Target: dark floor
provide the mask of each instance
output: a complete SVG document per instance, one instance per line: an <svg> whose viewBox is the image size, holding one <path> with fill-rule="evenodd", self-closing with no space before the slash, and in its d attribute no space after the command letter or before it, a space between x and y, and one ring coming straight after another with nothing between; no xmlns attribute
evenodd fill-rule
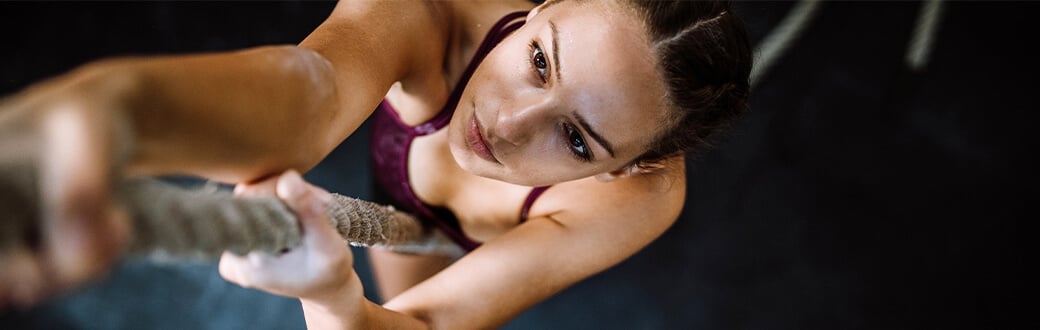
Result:
<svg viewBox="0 0 1040 330"><path fill-rule="evenodd" d="M1026 318L1025 239L1028 201L1037 199L1032 152L1038 151L1033 124L1037 68L1027 46L1035 42L1037 3L947 2L930 66L924 73L910 74L902 61L919 6L916 2L826 2L818 18L752 96L752 110L719 148L690 164L688 200L680 220L662 238L626 262L577 285L526 312L506 329L1002 329ZM180 53L299 41L329 13L330 2L14 3L0 4L0 93L5 94L94 58L124 54ZM107 280L31 311L0 313L0 329L287 329L304 327L297 302L230 285L219 278L213 264L162 266L132 260L119 266ZM363 197L368 195L365 133L356 134L307 177L330 190ZM757 41L784 15L791 2L747 2L737 4ZM357 269L370 284L363 253L358 249Z"/></svg>

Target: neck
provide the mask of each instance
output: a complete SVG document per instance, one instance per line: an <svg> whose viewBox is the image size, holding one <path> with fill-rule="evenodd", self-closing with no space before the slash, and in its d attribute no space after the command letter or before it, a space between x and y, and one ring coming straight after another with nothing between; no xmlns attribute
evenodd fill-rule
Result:
<svg viewBox="0 0 1040 330"><path fill-rule="evenodd" d="M492 26L502 17L512 12L529 10L535 7L535 3L525 0L491 1L483 0L476 1L432 1L431 5L440 13L449 36L447 41L442 74L449 83L450 90L472 58L477 48Z"/></svg>
<svg viewBox="0 0 1040 330"><path fill-rule="evenodd" d="M442 11L447 14L452 31L452 39L457 39L460 45L474 47L481 42L490 27L501 17L512 12L530 10L535 7L535 3L525 0L493 1L434 1L435 6L440 7Z"/></svg>

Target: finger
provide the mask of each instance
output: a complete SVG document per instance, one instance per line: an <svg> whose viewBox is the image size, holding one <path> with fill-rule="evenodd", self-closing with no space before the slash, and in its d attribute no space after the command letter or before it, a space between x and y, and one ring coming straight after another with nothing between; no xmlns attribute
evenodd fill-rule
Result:
<svg viewBox="0 0 1040 330"><path fill-rule="evenodd" d="M123 224L115 223L111 199L112 165L113 151L111 131L106 128L105 118L92 117L73 105L55 108L43 121L43 152L41 156L41 190L43 195L45 251L46 265L58 281L65 285L82 283L108 267L122 249L126 234L125 219Z"/></svg>
<svg viewBox="0 0 1040 330"><path fill-rule="evenodd" d="M236 275L232 270L232 259L236 256L229 252L223 252L218 262L218 272L224 279L229 281L234 282Z"/></svg>
<svg viewBox="0 0 1040 330"><path fill-rule="evenodd" d="M44 281L45 274L42 272L38 261L29 251L22 249L17 250L3 258L4 266L6 273L4 277L5 285L9 285L7 296L11 303L16 306L22 308L27 308L36 304L46 295Z"/></svg>
<svg viewBox="0 0 1040 330"><path fill-rule="evenodd" d="M4 265L0 269L0 314L2 314L10 300L10 291L17 283L16 273L17 274L16 266L9 261L14 257L14 251L0 250L0 265Z"/></svg>
<svg viewBox="0 0 1040 330"><path fill-rule="evenodd" d="M15 272L9 267L5 266L0 268L0 315L7 309L10 299L10 293L11 287L15 285L16 281L14 274ZM9 264L8 260L9 258L7 254L0 253L0 264L5 265Z"/></svg>
<svg viewBox="0 0 1040 330"><path fill-rule="evenodd" d="M233 193L237 196L251 197L265 195L271 195L275 194L276 185L279 178L280 177L274 176L259 181L247 183L242 183L236 184Z"/></svg>
<svg viewBox="0 0 1040 330"><path fill-rule="evenodd" d="M301 218L301 222L308 220L313 221L327 217L326 210L331 197L328 193L316 187L309 187L296 170L289 170L279 178L276 189L278 197L284 201L290 208L295 213Z"/></svg>
<svg viewBox="0 0 1040 330"><path fill-rule="evenodd" d="M277 279L277 275L281 270L293 269L286 264L286 259L282 259L282 256L274 256L265 252L259 251L254 251L238 259L236 270L239 272L238 276L239 280L247 284L251 287L270 289L272 284L272 276Z"/></svg>
<svg viewBox="0 0 1040 330"><path fill-rule="evenodd" d="M306 215L298 214L298 218L301 225L302 239L301 246L296 248L306 250L312 257L317 256L321 268L325 268L329 271L338 272L342 271L344 267L349 269L354 264L351 252L343 238L331 223L328 213L328 206L332 199L332 195L319 187L307 184L303 180L297 173L293 172L283 175L285 182L280 184L280 194L284 196L292 195L290 189L297 189L291 185L303 186L307 189L299 193L296 198L286 197L281 197L292 210L310 207L310 214Z"/></svg>
<svg viewBox="0 0 1040 330"><path fill-rule="evenodd" d="M246 281L242 270L246 262L244 258L229 252L224 252L221 257L218 266L218 272L224 279L243 287L250 287Z"/></svg>
<svg viewBox="0 0 1040 330"><path fill-rule="evenodd" d="M278 185L278 195L297 216L301 229L304 244L324 250L333 245L338 245L342 243L342 239L331 225L327 210L332 197L328 192L320 188L306 183L296 171L289 171L282 175Z"/></svg>

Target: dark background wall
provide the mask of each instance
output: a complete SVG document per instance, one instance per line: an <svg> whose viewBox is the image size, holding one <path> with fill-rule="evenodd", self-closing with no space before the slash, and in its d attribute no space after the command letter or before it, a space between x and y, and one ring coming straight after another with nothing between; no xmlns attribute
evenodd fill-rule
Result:
<svg viewBox="0 0 1040 330"><path fill-rule="evenodd" d="M1032 131L1037 68L1027 47L1036 40L1032 19L1039 5L1028 2L960 2L947 2L929 68L920 74L908 71L902 61L920 5L916 2L826 2L808 30L754 92L752 110L717 149L690 163L688 200L680 220L664 236L639 254L531 309L505 328L685 329L1001 329L1027 317L1027 257L1025 239L1037 190L1032 153L1039 150ZM298 42L330 12L333 2L165 2L39 3L5 2L0 3L0 94L5 95L99 57L224 50L265 44ZM0 328L149 329L279 329L304 328L298 302L231 285L218 278L214 264L162 265L127 259L108 278L32 310L0 312ZM363 197L368 195L367 133L364 127L306 177L333 191ZM735 8L747 21L757 43L793 5L789 2L740 2ZM358 272L371 284L363 251L356 250Z"/></svg>

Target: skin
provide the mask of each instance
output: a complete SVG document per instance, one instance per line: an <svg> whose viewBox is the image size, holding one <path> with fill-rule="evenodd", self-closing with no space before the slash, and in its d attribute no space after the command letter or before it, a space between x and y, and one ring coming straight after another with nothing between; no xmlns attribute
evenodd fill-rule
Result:
<svg viewBox="0 0 1040 330"><path fill-rule="evenodd" d="M530 306L564 288L627 257L659 235L675 219L682 198L683 182L674 176L632 175L626 166L656 132L657 117L634 109L663 108L660 84L637 24L615 7L602 3L588 7L559 4L543 14L534 13L526 26L498 46L475 73L447 130L418 139L411 150L410 171L417 196L430 204L447 207L458 215L463 231L486 245L446 268L444 259L396 255L381 250L372 254L381 288L388 301L381 307L364 302L342 306L346 300L303 299L310 326L386 326L409 325L409 318L393 313L381 313L387 309L412 317L433 328L482 328L500 325ZM614 158L592 141L588 147L602 156L590 163L576 160L561 137L561 123L574 123L573 112L579 112L591 126L611 140ZM561 81L544 83L531 72L529 41L541 40L547 54L552 53L550 20L557 28L557 44L596 52L561 52L559 62L574 64L561 67ZM465 130L474 116L482 118L483 136L494 151L496 161L483 159L466 143ZM556 183L535 205L530 221L518 226L516 214L530 185ZM405 119L418 124L437 112L437 108L398 107ZM389 100L407 104L413 94L392 94ZM266 268L243 265L246 274L262 273ZM617 26L614 30L580 29L576 26ZM502 302L489 311L487 301ZM594 57L590 54L617 54L609 57ZM673 161L666 169L682 168ZM360 287L352 280L343 287ZM603 81L630 83L596 84ZM597 69L616 66L617 70ZM631 24L606 24L620 21Z"/></svg>
<svg viewBox="0 0 1040 330"><path fill-rule="evenodd" d="M476 71L448 128L416 140L410 151L409 173L417 196L431 205L447 207L456 214L465 233L485 245L450 265L443 258L403 257L384 251L373 252L373 262L386 304L365 301L349 250L332 232L321 210L329 194L304 182L289 168L304 171L314 165L366 119L381 99L388 99L407 123L416 124L435 115L491 23L508 12L532 9L527 1L495 2L341 1L328 20L297 46L269 47L236 52L165 58L116 60L86 67L78 77L107 73L128 82L88 98L113 100L114 106L101 108L131 123L135 143L126 166L129 174L187 173L240 184L239 193L276 193L302 220L305 245L284 255L224 256L220 273L231 282L301 299L309 328L486 328L501 325L536 303L585 278L614 265L650 243L676 220L685 196L683 158L663 160L653 172L631 166L631 162L653 138L664 115L663 88L638 20L612 1L564 2L532 11L527 24L500 44ZM15 100L25 110L9 110L43 122L53 106L25 101L47 91L70 99L91 83L61 88L45 83ZM555 184L533 205L528 222L519 225L517 215L531 185ZM467 134L475 119L494 159L484 159ZM547 63L544 82L532 62L531 41L539 43ZM593 139L578 117L611 144L613 155ZM572 154L578 148L592 153L591 161L582 161ZM47 258L29 258L40 261L36 269L47 269ZM88 253L89 260L112 260ZM103 191L104 186L96 183L88 188Z"/></svg>
<svg viewBox="0 0 1040 330"><path fill-rule="evenodd" d="M531 15L524 28L496 47L478 68L464 92L448 129L448 139L452 155L464 171L480 176L521 185L538 186L570 181L625 167L643 151L657 131L665 109L663 87L650 54L649 44L639 26L629 14L609 3L581 5L567 4L539 15ZM474 119L497 161L489 161L479 158L465 140L465 131ZM581 118L610 145L610 151L592 137L577 118ZM587 161L573 157L571 149L588 152L591 159ZM545 65L539 68L532 64L532 57L543 58ZM533 52L529 44L533 42L538 46ZM581 141L574 146L573 139Z"/></svg>

